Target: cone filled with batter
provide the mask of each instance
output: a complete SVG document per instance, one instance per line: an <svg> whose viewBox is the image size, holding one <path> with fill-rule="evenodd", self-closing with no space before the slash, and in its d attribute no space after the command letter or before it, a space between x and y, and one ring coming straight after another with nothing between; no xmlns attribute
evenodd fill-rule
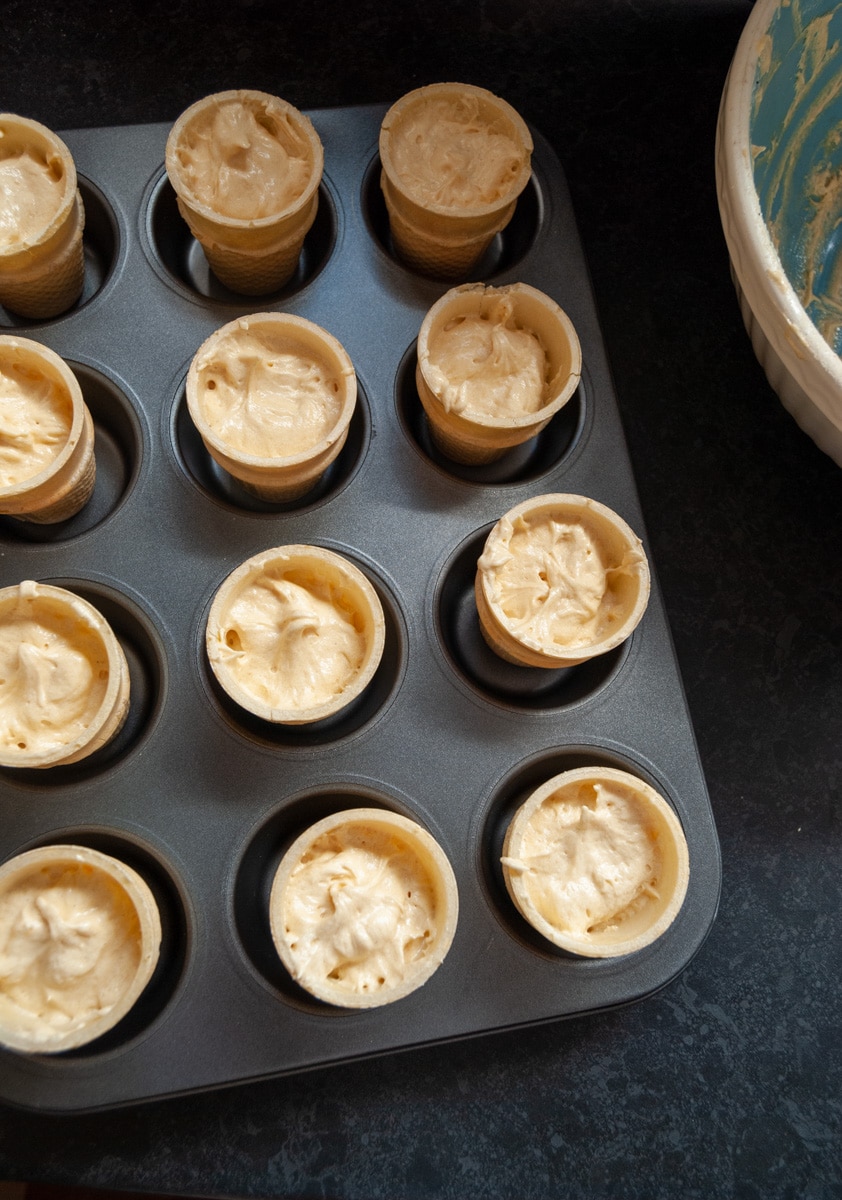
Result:
<svg viewBox="0 0 842 1200"><path fill-rule="evenodd" d="M481 631L487 643L502 659L520 665L553 669L574 666L616 648L631 635L645 613L650 591L650 572L642 543L627 523L614 511L592 498L570 494L546 494L527 500L507 512L490 531L477 564L475 595Z"/></svg>
<svg viewBox="0 0 842 1200"><path fill-rule="evenodd" d="M128 714L130 699L130 675L125 653L108 621L94 605L66 588L30 580L0 590L0 766L19 768L46 768L74 763L91 755L116 737Z"/></svg>
<svg viewBox="0 0 842 1200"><path fill-rule="evenodd" d="M315 545L295 544L276 547L250 557L227 577L216 592L206 624L206 646L209 663L222 689L243 709L270 723L301 725L332 718L362 696L380 664L385 642L385 617L379 597L365 573L344 555Z"/></svg>
<svg viewBox="0 0 842 1200"><path fill-rule="evenodd" d="M501 860L506 887L518 911L543 937L564 950L585 957L614 957L639 951L663 935L679 913L689 884L689 852L680 820L665 798L650 785L630 772L602 766L588 766L559 773L537 788L518 808L506 832Z"/></svg>
<svg viewBox="0 0 842 1200"><path fill-rule="evenodd" d="M0 866L0 942L4 967L0 983L0 1044L17 1051L31 1053L58 1053L88 1044L112 1028L134 1007L152 976L158 961L162 934L160 914L151 889L139 873L119 859L83 845L53 844L22 852Z"/></svg>
<svg viewBox="0 0 842 1200"><path fill-rule="evenodd" d="M175 122L166 141L166 171L177 196L178 209L201 246L216 277L231 290L249 295L265 295L282 287L295 273L306 235L315 220L323 165L323 146L309 118L283 99L260 91L241 89L212 94L191 105Z"/></svg>
<svg viewBox="0 0 842 1200"><path fill-rule="evenodd" d="M372 1008L400 1000L426 983L444 960L454 937L458 914L457 884L450 862L435 839L415 821L388 810L364 807L331 814L302 833L285 853L274 879L270 899L270 921L273 941L284 966L301 986L322 1001L346 1008Z"/></svg>
<svg viewBox="0 0 842 1200"><path fill-rule="evenodd" d="M512 219L517 200L531 176L532 137L525 122L509 104L486 89L461 83L439 83L417 89L401 97L387 112L380 129L381 185L395 248L400 258L420 272L444 279L464 278L478 263L494 238Z"/></svg>
<svg viewBox="0 0 842 1200"><path fill-rule="evenodd" d="M58 354L31 339L0 334L0 513L40 524L53 524L69 519L83 508L92 495L96 477L94 424L75 374Z"/></svg>
<svg viewBox="0 0 842 1200"><path fill-rule="evenodd" d="M428 311L421 326L417 346L416 384L434 442L447 457L462 464L481 464L494 461L510 449L538 435L575 392L581 375L582 357L577 332L567 315L551 297L522 282L493 288L479 283L461 285L448 291Z"/></svg>
<svg viewBox="0 0 842 1200"><path fill-rule="evenodd" d="M185 385L189 412L211 457L247 490L266 502L283 503L299 498L312 489L341 451L346 441L357 398L356 372L346 350L329 332L307 319L284 313L268 312L241 317L217 330L195 353Z"/></svg>
<svg viewBox="0 0 842 1200"><path fill-rule="evenodd" d="M35 120L4 112L0 117L0 303L14 313L32 319L48 319L66 311L81 297L85 270L83 236L85 216L74 160L67 146L56 134Z"/></svg>

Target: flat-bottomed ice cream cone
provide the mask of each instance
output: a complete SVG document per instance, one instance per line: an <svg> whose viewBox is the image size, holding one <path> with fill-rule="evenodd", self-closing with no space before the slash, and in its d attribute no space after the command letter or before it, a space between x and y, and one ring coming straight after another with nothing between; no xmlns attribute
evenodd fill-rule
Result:
<svg viewBox="0 0 842 1200"><path fill-rule="evenodd" d="M34 120L7 113L0 115L0 303L14 313L32 319L48 319L67 311L80 297L84 282L84 206L78 189L75 165L67 145L50 130Z"/></svg>
<svg viewBox="0 0 842 1200"><path fill-rule="evenodd" d="M273 881L269 909L272 938L282 962L294 979L319 1000L346 1008L367 1009L398 1001L426 983L442 963L452 944L458 917L458 890L451 864L434 838L414 821L388 810L368 808L342 811L322 819L299 836L285 854Z"/></svg>
<svg viewBox="0 0 842 1200"><path fill-rule="evenodd" d="M177 119L169 135L166 150L166 171L177 196L179 210L195 238L200 242L217 279L232 290L246 295L265 295L282 287L294 274L306 235L315 220L323 165L323 147L310 120L286 101L266 93L244 89L213 94L193 104Z"/></svg>
<svg viewBox="0 0 842 1200"><path fill-rule="evenodd" d="M502 659L520 665L550 669L571 667L614 649L629 637L643 617L649 598L650 578L647 559L639 538L616 512L591 498L567 494L547 494L524 502L507 512L490 531L477 565L475 596L481 631L487 643Z"/></svg>
<svg viewBox="0 0 842 1200"><path fill-rule="evenodd" d="M420 272L444 279L464 278L482 257L495 235L507 226L514 213L517 199L530 178L533 143L526 123L510 105L484 88L458 83L442 83L423 87L406 94L391 107L382 123L379 144L382 167L381 186L386 204L393 243L399 256Z"/></svg>
<svg viewBox="0 0 842 1200"><path fill-rule="evenodd" d="M366 575L343 555L314 545L291 545L272 548L245 561L222 582L213 600L206 627L206 645L209 663L221 687L242 708L268 722L287 725L309 724L335 716L357 699L370 683L381 661L385 643L385 618L379 597Z"/></svg>
<svg viewBox="0 0 842 1200"><path fill-rule="evenodd" d="M517 283L498 288L469 283L449 290L427 313L418 334L416 384L434 441L446 456L464 465L493 462L510 449L537 436L574 393L581 375L582 359L579 340L571 320L551 298L529 285Z"/></svg>
<svg viewBox="0 0 842 1200"><path fill-rule="evenodd" d="M77 379L67 363L54 352L31 339L0 334L0 513L40 524L54 524L68 519L82 509L93 493L96 474L94 425Z"/></svg>
<svg viewBox="0 0 842 1200"><path fill-rule="evenodd" d="M187 377L186 394L189 412L211 457L250 492L266 502L280 503L292 501L310 491L344 447L357 399L356 374L347 352L331 334L307 319L284 313L268 312L241 317L217 330L196 352Z"/></svg>
<svg viewBox="0 0 842 1200"><path fill-rule="evenodd" d="M68 589L29 580L0 590L0 724L0 765L21 768L44 768L75 763L89 756L115 738L128 715L130 699L130 674L124 651L105 617L91 604Z"/></svg>
<svg viewBox="0 0 842 1200"><path fill-rule="evenodd" d="M0 1044L19 1052L38 1054L63 1052L90 1043L117 1025L140 998L158 963L162 934L160 912L150 887L135 870L115 857L83 845L50 844L20 853L0 866L0 942L4 948L4 969L0 983Z"/></svg>
<svg viewBox="0 0 842 1200"><path fill-rule="evenodd" d="M585 957L615 957L636 952L662 936L678 916L688 888L690 868L688 847L680 821L664 797L639 777L623 770L595 765L562 772L538 787L519 807L506 831L501 859L506 887L518 911L544 938L565 951Z"/></svg>

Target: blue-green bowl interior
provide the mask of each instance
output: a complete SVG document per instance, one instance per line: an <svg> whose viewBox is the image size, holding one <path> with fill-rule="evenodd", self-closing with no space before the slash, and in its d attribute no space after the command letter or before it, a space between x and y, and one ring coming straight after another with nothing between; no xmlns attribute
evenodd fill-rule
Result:
<svg viewBox="0 0 842 1200"><path fill-rule="evenodd" d="M785 272L817 330L837 354L842 353L842 4L826 0L793 0L779 4L759 47L749 133L754 157L754 176L760 206Z"/></svg>

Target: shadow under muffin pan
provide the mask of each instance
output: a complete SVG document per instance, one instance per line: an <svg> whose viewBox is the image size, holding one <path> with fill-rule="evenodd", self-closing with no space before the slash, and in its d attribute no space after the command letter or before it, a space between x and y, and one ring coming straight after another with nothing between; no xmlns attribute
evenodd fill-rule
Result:
<svg viewBox="0 0 842 1200"><path fill-rule="evenodd" d="M252 1080L417 1046L590 1013L644 998L670 982L695 956L716 916L721 876L718 840L656 577L643 622L616 653L563 673L522 670L496 660L481 641L472 594L475 561L490 527L514 504L546 492L590 495L617 511L645 541L646 534L566 182L555 153L536 130L532 181L476 276L490 283L526 282L551 295L570 316L583 346L584 378L575 395L535 444L490 468L460 468L433 450L414 390L415 343L425 313L450 285L415 274L393 257L379 189L378 132L386 105L309 112L325 146L322 214L295 279L277 297L241 298L216 286L177 212L162 169L169 124L63 131L80 173L121 218L110 234L113 265L93 269L98 294L55 321L41 323L32 334L77 366L102 439L102 493L90 515L53 532L0 522L4 585L28 578L66 583L103 607L129 655L134 697L128 725L102 759L63 770L0 773L0 859L40 844L92 837L135 858L159 880L176 931L163 985L148 988L124 1023L77 1054L47 1058L0 1050L0 1098L20 1106L57 1111L97 1109ZM449 954L425 986L391 1005L340 1012L302 992L272 956L266 897L283 845L316 820L343 807L388 807L416 820L436 838L453 866L459 890L460 918ZM558 953L526 930L504 891L498 862L502 828L519 793L566 766L590 762L618 764L654 783L675 809L690 847L690 884L679 918L654 945L626 958L587 962ZM204 621L221 580L253 554L293 542L338 549L364 568L383 599L388 631L383 665L357 708L319 729L268 727L234 708L218 693L204 654ZM360 379L360 405L343 459L325 483L295 503L276 507L253 501L210 467L182 403L185 366L212 331L239 315L275 309L310 318L338 338L350 355Z"/></svg>

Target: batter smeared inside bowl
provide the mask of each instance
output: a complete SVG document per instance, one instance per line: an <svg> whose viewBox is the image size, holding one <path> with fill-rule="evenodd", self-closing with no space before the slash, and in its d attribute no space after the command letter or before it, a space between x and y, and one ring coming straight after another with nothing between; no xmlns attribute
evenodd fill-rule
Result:
<svg viewBox="0 0 842 1200"><path fill-rule="evenodd" d="M773 242L792 286L822 337L838 353L842 352L842 264L838 235L842 205L842 140L838 134L842 105L842 49L840 7L794 0L793 4L780 5L761 43L751 108L752 165L758 197Z"/></svg>

